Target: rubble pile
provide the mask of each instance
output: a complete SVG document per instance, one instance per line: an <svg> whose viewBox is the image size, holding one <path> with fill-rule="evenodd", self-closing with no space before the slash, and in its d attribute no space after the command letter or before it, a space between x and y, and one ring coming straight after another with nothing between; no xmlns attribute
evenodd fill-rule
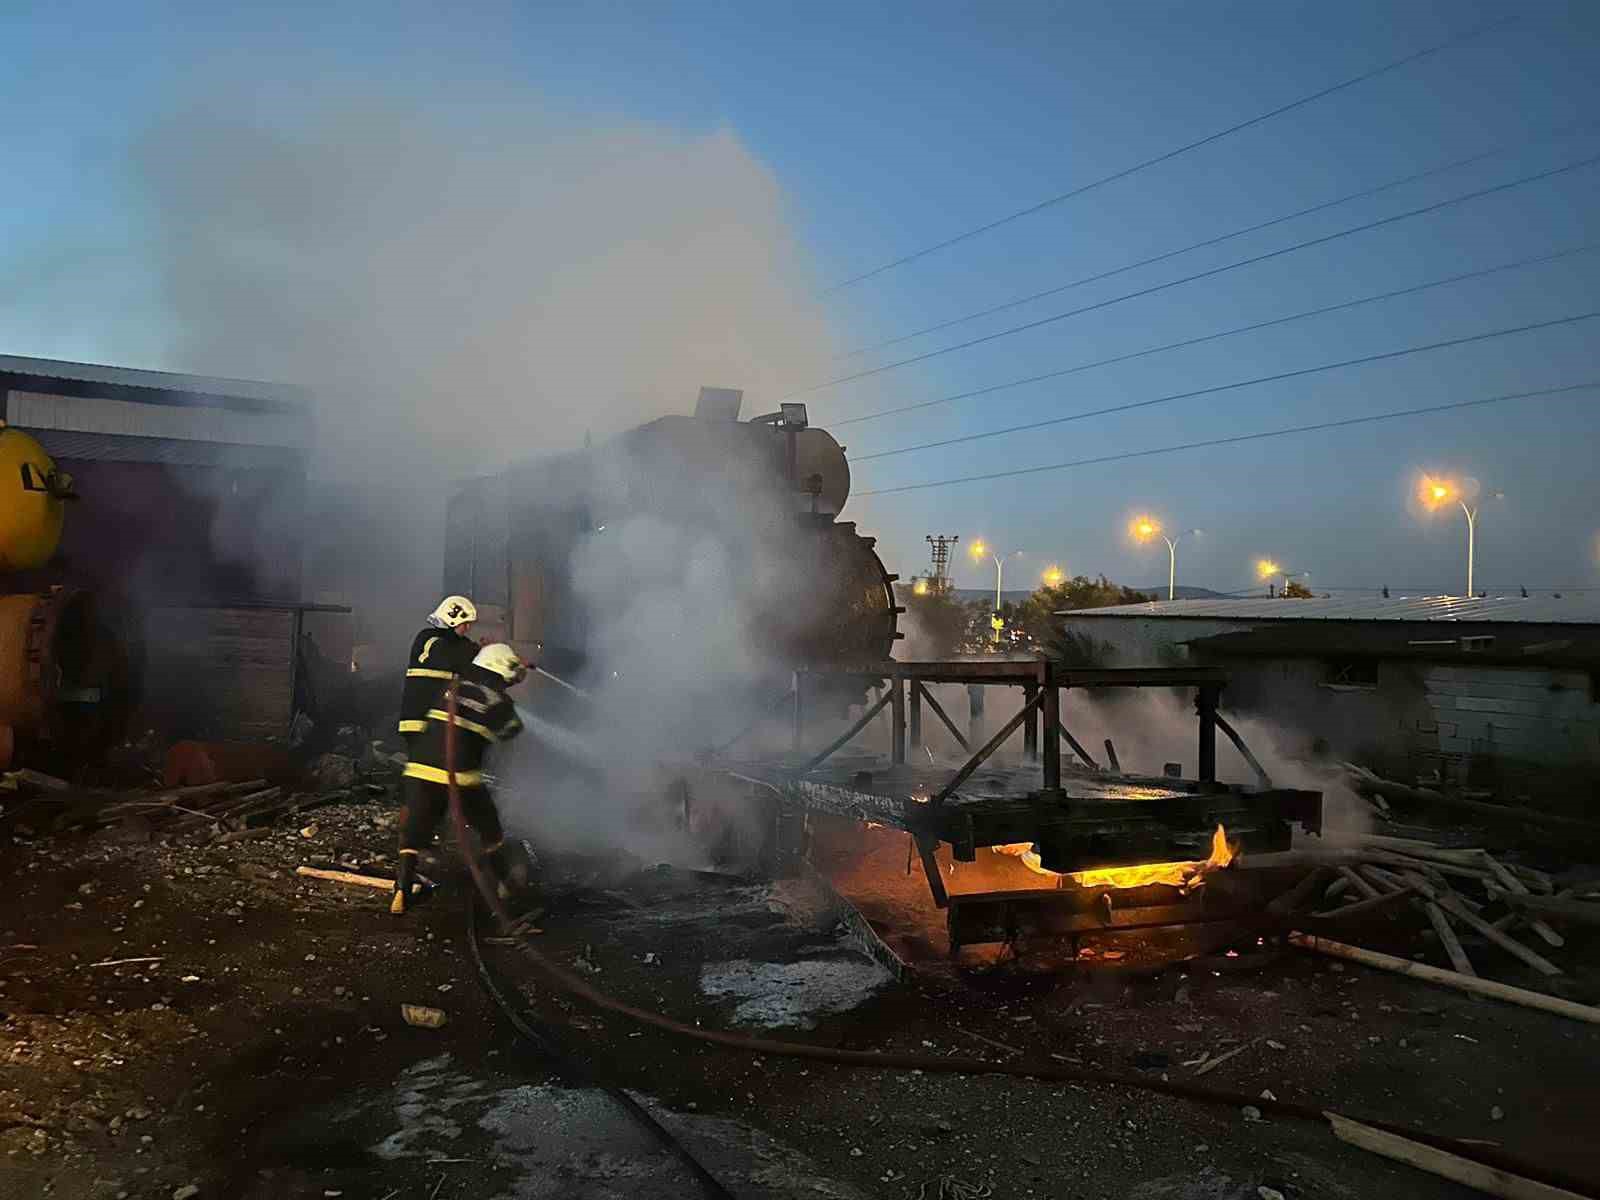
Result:
<svg viewBox="0 0 1600 1200"><path fill-rule="evenodd" d="M41 772L24 769L0 775L0 815L7 816L14 831L24 836L119 827L139 837L166 838L200 835L224 844L258 837L272 826L329 805L363 801L392 794L403 756L388 754L378 742L368 742L349 753L325 752L302 766L276 772L276 778L217 779L178 787L113 788L82 786Z"/></svg>

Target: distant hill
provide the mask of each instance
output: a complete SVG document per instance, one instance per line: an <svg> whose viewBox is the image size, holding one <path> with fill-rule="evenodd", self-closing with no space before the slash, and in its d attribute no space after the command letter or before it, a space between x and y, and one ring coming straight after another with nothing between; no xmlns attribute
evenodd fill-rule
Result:
<svg viewBox="0 0 1600 1200"><path fill-rule="evenodd" d="M1176 599L1213 599L1230 598L1230 594L1219 592L1201 587L1178 585L1174 590ZM1167 589L1165 585L1157 587L1138 589L1159 599L1167 599Z"/></svg>
<svg viewBox="0 0 1600 1200"><path fill-rule="evenodd" d="M1175 590L1177 599L1211 599L1226 598L1227 594L1200 587L1178 585ZM955 588L952 593L959 601L985 600L992 604L994 594L992 589ZM1003 602L1020 603L1031 594L1031 590L1008 590L1002 592ZM1167 587L1163 586L1136 589L1157 599L1166 599Z"/></svg>

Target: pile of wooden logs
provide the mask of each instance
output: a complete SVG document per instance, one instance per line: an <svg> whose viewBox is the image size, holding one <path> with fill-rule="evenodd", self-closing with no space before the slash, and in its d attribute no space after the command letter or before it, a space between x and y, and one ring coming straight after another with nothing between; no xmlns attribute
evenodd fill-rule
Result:
<svg viewBox="0 0 1600 1200"><path fill-rule="evenodd" d="M1516 989L1482 980L1463 943L1463 935L1472 935L1502 950L1547 979L1566 974L1545 952L1567 945L1556 924L1600 925L1600 875L1557 882L1550 874L1524 865L1502 862L1484 849L1447 847L1418 839L1355 834L1344 847L1294 851L1276 858L1294 860L1312 867L1310 874L1272 906L1280 917L1290 918L1310 936L1295 935L1298 944L1375 965L1417 973L1425 970L1430 980L1522 1002ZM1326 940L1319 935L1339 925L1386 910L1415 910L1431 927L1453 970L1416 967L1406 961Z"/></svg>

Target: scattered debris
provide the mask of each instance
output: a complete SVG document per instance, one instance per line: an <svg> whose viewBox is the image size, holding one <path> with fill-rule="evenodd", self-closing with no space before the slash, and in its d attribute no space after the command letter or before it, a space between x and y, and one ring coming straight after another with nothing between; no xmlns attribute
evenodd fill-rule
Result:
<svg viewBox="0 0 1600 1200"><path fill-rule="evenodd" d="M448 1018L445 1011L434 1007L408 1004L401 1004L401 1016L407 1024L417 1028L437 1029L442 1028L447 1022Z"/></svg>
<svg viewBox="0 0 1600 1200"><path fill-rule="evenodd" d="M1217 1055L1202 1063L1194 1072L1197 1077L1208 1073L1223 1063L1256 1046L1263 1039L1255 1038L1227 1052Z"/></svg>

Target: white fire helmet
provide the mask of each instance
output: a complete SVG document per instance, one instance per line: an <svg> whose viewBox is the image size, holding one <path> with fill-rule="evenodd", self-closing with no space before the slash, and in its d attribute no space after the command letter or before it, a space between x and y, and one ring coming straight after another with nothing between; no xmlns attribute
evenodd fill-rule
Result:
<svg viewBox="0 0 1600 1200"><path fill-rule="evenodd" d="M509 684L515 684L526 675L527 667L511 646L503 643L495 643L483 647L474 659L474 665L492 672L504 679Z"/></svg>
<svg viewBox="0 0 1600 1200"><path fill-rule="evenodd" d="M445 598L431 615L429 623L442 628L454 628L477 621L478 616L477 609L471 600L466 597L458 595L452 595Z"/></svg>

